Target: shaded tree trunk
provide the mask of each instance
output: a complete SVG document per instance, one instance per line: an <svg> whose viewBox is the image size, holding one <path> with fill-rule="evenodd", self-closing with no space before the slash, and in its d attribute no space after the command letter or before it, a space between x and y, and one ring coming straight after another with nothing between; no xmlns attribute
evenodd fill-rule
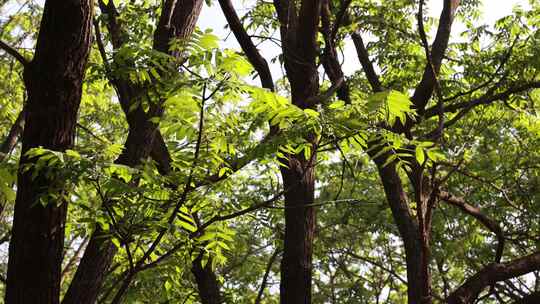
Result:
<svg viewBox="0 0 540 304"><path fill-rule="evenodd" d="M150 122L149 117L158 117L162 115L162 110L158 104L151 114L147 114L140 108L130 111L131 104L146 94L134 84L125 79L111 78L111 82L116 87L121 105L128 121L129 131L123 152L115 162L121 164L133 167L139 165L141 161L151 156L156 160L162 173L170 172L170 157L162 137L155 123ZM63 301L63 304L90 304L95 303L105 279L105 274L118 250L112 242L106 232L98 227L92 236L75 275ZM174 1L168 0L163 3L162 15L154 35L154 49L169 54L168 48L169 42L173 39L187 39L193 31L202 7L202 0L192 0ZM100 7L103 12L108 14L108 22L107 26L111 34L113 47L118 49L124 42L122 38L122 30L115 18L117 14L113 1L106 3L100 2Z"/></svg>
<svg viewBox="0 0 540 304"><path fill-rule="evenodd" d="M284 251L281 266L281 278L280 291L281 303L311 303L312 269L312 259L314 234L316 225L315 208L306 206L314 203L314 191L315 177L313 165L308 161L299 156L290 155L288 162L289 168L283 168L281 171L285 189L291 189L285 193L285 222Z"/></svg>
<svg viewBox="0 0 540 304"><path fill-rule="evenodd" d="M386 159L385 155L375 159L386 196L395 222L404 245L407 270L407 285L408 303L421 303L425 295L422 286L423 279L421 266L422 260L422 242L418 223L413 216L409 206L409 202L400 177L393 163L383 166ZM376 151L370 153L375 155Z"/></svg>
<svg viewBox="0 0 540 304"><path fill-rule="evenodd" d="M203 268L202 263L203 254L201 253L192 263L191 271L195 278L200 298L202 304L218 304L223 303L220 292L219 288L219 284L216 276L211 267L212 260L210 259Z"/></svg>
<svg viewBox="0 0 540 304"><path fill-rule="evenodd" d="M281 167L281 172L285 194L285 230L283 255L281 267L280 300L282 304L290 304L311 303L313 240L316 226L315 209L311 206L314 202L316 148L317 142L313 134L306 134L304 139L312 145L312 154L308 160L302 155L288 155L284 161L289 167ZM312 108L316 106L311 100L316 97L319 92L318 74L316 61L318 54L318 45L316 40L321 12L321 0L309 1L303 0L298 11L295 4L275 2L281 24L282 45L286 74L291 86L292 103L302 109Z"/></svg>
<svg viewBox="0 0 540 304"><path fill-rule="evenodd" d="M20 167L34 163L35 159L28 157L24 154L32 148L41 146L56 151L63 151L73 146L77 116L82 93L82 82L91 43L92 0L56 1L48 0L45 5L34 58L24 69L24 76L28 99L26 107L26 124L23 134ZM64 227L66 216L67 204L58 196L52 197L47 195L53 190L60 194L66 182L39 174L32 179L32 170L23 172L20 168L18 179L12 234L9 250L8 275L5 299L7 303L59 303L62 258L64 239ZM40 199L48 200L46 205L41 204Z"/></svg>

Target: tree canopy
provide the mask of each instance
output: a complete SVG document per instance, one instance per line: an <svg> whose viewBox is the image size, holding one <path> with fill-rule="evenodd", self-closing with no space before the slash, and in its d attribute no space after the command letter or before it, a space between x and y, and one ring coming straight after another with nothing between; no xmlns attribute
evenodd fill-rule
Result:
<svg viewBox="0 0 540 304"><path fill-rule="evenodd" d="M418 304L445 303L540 303L540 107L540 1L532 0L491 24L484 23L483 12L495 2L473 0L254 0L250 1L154 0L0 0L0 286L6 303L84 304L89 303L282 303L399 303ZM217 11L226 22L224 29L216 20L209 29L200 22L216 17ZM440 8L433 17L433 5Z"/></svg>

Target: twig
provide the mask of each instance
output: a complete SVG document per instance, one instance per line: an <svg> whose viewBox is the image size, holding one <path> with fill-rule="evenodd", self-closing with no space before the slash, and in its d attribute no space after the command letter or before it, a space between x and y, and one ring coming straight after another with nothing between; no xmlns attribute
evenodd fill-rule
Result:
<svg viewBox="0 0 540 304"><path fill-rule="evenodd" d="M255 304L260 304L262 299L263 294L266 287L271 268L275 260L281 251L279 248L276 248L274 252L270 258L267 264L266 268L258 293L257 297L254 303Z"/></svg>

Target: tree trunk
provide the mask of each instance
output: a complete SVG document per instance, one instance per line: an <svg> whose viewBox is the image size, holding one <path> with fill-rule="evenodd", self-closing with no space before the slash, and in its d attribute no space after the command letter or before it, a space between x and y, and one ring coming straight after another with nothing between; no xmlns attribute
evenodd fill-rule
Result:
<svg viewBox="0 0 540 304"><path fill-rule="evenodd" d="M121 164L134 167L140 164L142 160L150 156L154 157L159 166L160 172L165 173L170 171L170 158L163 139L155 123L150 122L148 118L161 116L161 109L157 109L152 115L145 114L141 107L134 110L129 110L134 101L145 95L137 86L124 79L111 79L119 94L119 98L122 108L125 112L129 127L129 132L123 152L115 162ZM94 304L105 279L105 274L118 250L106 233L98 227L93 234L62 304ZM172 38L187 39L193 31L202 7L202 0L194 0L172 1L164 1L162 15L154 35L154 49L163 52L168 52L168 45ZM115 19L110 19L108 27L113 37L113 47L120 47L123 42L120 38L121 29ZM101 9L108 13L110 18L117 13L111 0L106 7L101 3Z"/></svg>
<svg viewBox="0 0 540 304"><path fill-rule="evenodd" d="M32 164L35 160L24 155L29 149L40 146L50 150L63 151L73 146L77 116L82 93L82 82L91 42L92 0L56 1L48 0L45 5L34 58L25 68L24 76L28 98L26 109L26 125L23 132L20 168L28 164ZM61 193L66 181L50 179L39 173L35 179L31 177L32 171L19 171L12 234L10 245L5 303L59 303L62 258L64 239L64 229L67 205L60 197L49 197L46 207L40 203L40 198L46 198L52 187Z"/></svg>
<svg viewBox="0 0 540 304"><path fill-rule="evenodd" d="M311 303L312 265L313 242L316 223L315 214L315 208L307 206L314 203L314 190L315 178L314 169L311 162L299 156L290 156L288 162L289 168L281 168L284 186L288 190L285 194L285 224L284 251L281 266L281 278L280 291L281 303Z"/></svg>
<svg viewBox="0 0 540 304"><path fill-rule="evenodd" d="M282 161L289 167L281 167L281 172L285 194L285 231L283 256L281 266L280 299L282 304L311 304L312 266L313 240L316 224L315 209L311 206L314 202L316 147L317 143L314 134L305 134L305 140L312 144L311 150L313 154L307 160L303 154L297 155L288 155L287 159ZM313 108L317 106L310 101L319 93L317 64L318 50L317 37L321 11L321 1L313 0L303 0L297 12L295 5L281 6L275 2L281 24L282 44L286 74L291 86L291 93L292 103L302 109Z"/></svg>
<svg viewBox="0 0 540 304"><path fill-rule="evenodd" d="M218 304L223 303L220 293L220 287L216 276L211 267L212 260L210 259L203 268L201 262L202 262L203 254L201 253L192 263L192 268L191 270L195 278L200 298L202 304Z"/></svg>
<svg viewBox="0 0 540 304"><path fill-rule="evenodd" d="M379 173L387 199L399 232L404 245L407 269L408 295L408 303L413 304L422 303L425 294L422 287L423 278L421 266L422 258L422 243L418 223L413 216L409 206L408 199L401 180L394 163L383 165L388 157L384 155L374 159L378 167ZM372 157L376 154L378 150L370 152Z"/></svg>

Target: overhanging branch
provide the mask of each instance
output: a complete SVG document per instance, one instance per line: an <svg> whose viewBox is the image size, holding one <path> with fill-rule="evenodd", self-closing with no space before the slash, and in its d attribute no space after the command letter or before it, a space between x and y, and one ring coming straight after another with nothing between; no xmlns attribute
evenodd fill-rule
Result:
<svg viewBox="0 0 540 304"><path fill-rule="evenodd" d="M26 67L29 63L29 61L19 52L16 49L5 42L1 40L0 41L0 49L4 50L6 53L10 55L18 61L24 66Z"/></svg>
<svg viewBox="0 0 540 304"><path fill-rule="evenodd" d="M498 222L497 222L486 215L478 208L466 202L463 198L455 196L445 191L438 192L438 197L442 200L452 205L458 207L462 211L478 220L481 224L496 235L498 242L496 253L495 262L500 263L504 249L505 240L503 231Z"/></svg>
<svg viewBox="0 0 540 304"><path fill-rule="evenodd" d="M482 290L498 282L514 278L540 269L540 251L524 257L503 263L496 263L488 265L469 278L446 299L446 304L462 304L473 303Z"/></svg>

